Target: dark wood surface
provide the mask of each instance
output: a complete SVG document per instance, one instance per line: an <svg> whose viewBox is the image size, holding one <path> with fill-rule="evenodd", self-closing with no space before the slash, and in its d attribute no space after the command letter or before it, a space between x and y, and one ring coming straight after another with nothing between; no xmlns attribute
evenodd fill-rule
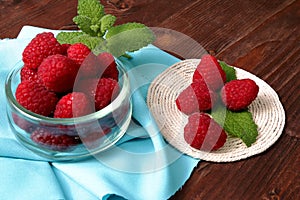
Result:
<svg viewBox="0 0 300 200"><path fill-rule="evenodd" d="M283 104L287 117L285 129L279 140L269 149L263 153L245 160L231 163L214 163L202 161L182 188L171 199L255 199L300 199L300 145L299 141L300 133L299 125L300 53L300 0L294 0L195 0L100 0L105 5L106 11L119 17L117 23L134 22L142 22L148 26L165 28L180 32L192 38L203 46L206 50L215 55L219 59L248 71L258 76L272 86L278 94ZM76 14L77 0L1 0L0 5L0 38L13 38L17 36L23 25L30 25L55 29L74 29L72 19ZM172 41L171 38L161 38L161 42Z"/></svg>

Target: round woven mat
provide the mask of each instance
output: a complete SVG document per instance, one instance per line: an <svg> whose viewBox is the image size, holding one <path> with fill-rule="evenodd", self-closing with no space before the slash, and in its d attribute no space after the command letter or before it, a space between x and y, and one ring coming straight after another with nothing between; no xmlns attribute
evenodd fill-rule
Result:
<svg viewBox="0 0 300 200"><path fill-rule="evenodd" d="M244 159L262 152L264 151L277 141L283 130L285 122L285 112L276 92L264 81L252 74L244 70L235 67L238 79L249 78L255 81L259 87L259 91L258 96L254 102L250 105L249 109L253 116L255 122L258 126L258 134L257 141L248 147L238 138L231 137L229 136L224 146L216 151L206 152L195 149L185 142L183 135L183 129L187 121L187 116L180 112L176 106L175 101L180 92L188 86L192 81L192 76L200 59L189 59L177 63L170 67L157 77L155 79L151 84L148 91L147 99L147 103L165 139L173 146L183 153L191 156L195 158L199 158L203 160L217 162L230 162Z"/></svg>

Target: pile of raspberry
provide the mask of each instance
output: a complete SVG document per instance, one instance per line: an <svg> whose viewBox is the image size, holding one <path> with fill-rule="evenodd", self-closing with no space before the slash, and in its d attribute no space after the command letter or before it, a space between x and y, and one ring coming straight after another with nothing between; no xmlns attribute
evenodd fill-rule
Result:
<svg viewBox="0 0 300 200"><path fill-rule="evenodd" d="M87 115L104 108L118 95L120 88L118 81L119 72L114 58L110 53L104 52L96 55L85 45L81 43L71 44L60 44L56 39L53 33L49 32L44 32L36 35L26 47L22 54L22 58L24 65L20 73L21 81L16 90L15 96L18 103L27 109L37 114L54 118L72 118ZM80 138L75 134L64 134L42 128L34 128L30 127L31 139L37 143L51 148L55 150L64 150L81 142ZM24 124L20 124L20 120L18 120L20 127L24 128Z"/></svg>
<svg viewBox="0 0 300 200"><path fill-rule="evenodd" d="M227 134L221 126L210 116L209 111L220 102L222 104L228 109L232 111L237 112L247 109L250 104L255 100L258 94L259 88L253 80L247 78L245 79L239 79L226 82L226 74L215 57L208 54L202 56L201 60L193 74L192 83L179 94L176 100L176 105L179 110L188 116L188 121L184 128L184 139L191 147L205 151L210 151L217 150L223 146L227 139Z"/></svg>

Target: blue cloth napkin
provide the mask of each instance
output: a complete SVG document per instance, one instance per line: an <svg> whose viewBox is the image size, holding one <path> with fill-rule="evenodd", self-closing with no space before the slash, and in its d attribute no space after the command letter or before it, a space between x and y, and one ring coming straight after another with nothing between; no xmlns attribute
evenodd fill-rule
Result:
<svg viewBox="0 0 300 200"><path fill-rule="evenodd" d="M21 58L22 51L28 43L37 33L45 31L53 31L55 34L59 32L36 27L24 26L17 39L8 39L0 40L0 97L1 101L0 108L3 114L0 117L0 169L2 173L0 175L0 200L5 199L28 199L32 200L39 199L85 199L89 200L100 199L153 199L158 200L163 199L167 199L182 187L182 186L189 177L194 167L198 164L199 160L181 154L175 150L165 152L165 156L175 158L165 165L156 166L155 162L155 154L156 150L150 137L147 137L148 133L144 128L133 122L131 124L125 136L119 141L115 147L88 159L75 162L48 162L46 159L36 155L21 145L15 138L8 125L8 121L5 114L5 103L4 84L5 78L8 73ZM143 97L146 98L146 92L150 82L154 78L169 66L179 60L155 47L151 45L143 49L132 54L132 59L123 62L133 67L151 64L155 68L149 68L150 71L145 79L137 76L137 81L140 85L144 79L145 83L142 92ZM169 149L173 148L161 141Z"/></svg>

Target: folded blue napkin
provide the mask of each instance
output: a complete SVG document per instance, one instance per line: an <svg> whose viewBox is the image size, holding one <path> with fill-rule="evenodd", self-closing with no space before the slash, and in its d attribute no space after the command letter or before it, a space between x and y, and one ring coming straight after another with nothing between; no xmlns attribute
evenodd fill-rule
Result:
<svg viewBox="0 0 300 200"><path fill-rule="evenodd" d="M100 199L153 199L158 200L163 199L167 199L180 189L188 178L199 160L190 157L182 154L165 143L163 139L159 138L166 147L165 156L175 158L168 163L157 165L155 153L157 150L153 144L152 138L148 136L148 132L143 127L136 123L132 122L125 136L118 142L116 146L106 151L85 160L74 162L48 162L46 159L36 155L22 146L15 138L8 125L8 121L5 114L1 114L0 119L0 169L2 173L0 175L0 199L28 199L32 200L39 199L85 199L89 200ZM30 26L24 26L17 39L8 39L0 40L0 97L1 101L0 108L3 113L5 112L5 106L4 81L7 74L21 58L22 51L31 39L38 33L45 31L53 31L55 34L59 32ZM165 69L179 60L172 56L151 45L133 53L131 60L124 60L124 63L132 68L143 65L151 65L157 67L147 68L151 71L145 79L145 84L143 85L142 96L146 99L146 92L150 82ZM142 84L143 79L137 76L137 83Z"/></svg>

